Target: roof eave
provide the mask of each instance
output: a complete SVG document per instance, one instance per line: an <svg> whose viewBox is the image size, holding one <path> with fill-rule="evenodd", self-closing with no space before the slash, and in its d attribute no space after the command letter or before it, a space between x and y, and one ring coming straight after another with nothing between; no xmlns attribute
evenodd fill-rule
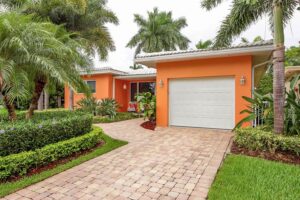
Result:
<svg viewBox="0 0 300 200"><path fill-rule="evenodd" d="M148 56L140 57L135 58L135 63L145 65L149 67L156 67L156 63L162 62L183 61L183 60L200 59L210 58L235 56L250 55L254 55L273 51L273 47L274 48L272 44L268 45L259 46L251 47L246 47L230 49L212 50L195 52L191 52L177 53L172 54Z"/></svg>

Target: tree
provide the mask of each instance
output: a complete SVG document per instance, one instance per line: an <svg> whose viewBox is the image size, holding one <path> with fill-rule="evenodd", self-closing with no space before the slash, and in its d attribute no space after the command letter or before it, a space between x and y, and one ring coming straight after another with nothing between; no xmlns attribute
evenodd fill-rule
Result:
<svg viewBox="0 0 300 200"><path fill-rule="evenodd" d="M133 64L135 65L128 67L133 70L143 69L143 66L139 64Z"/></svg>
<svg viewBox="0 0 300 200"><path fill-rule="evenodd" d="M185 18L173 19L172 12L161 12L155 7L152 12L148 12L148 18L146 19L140 15L136 14L134 16L134 20L139 27L138 33L133 36L127 45L127 47L132 48L136 48L135 55L139 54L142 51L148 53L153 52L168 51L180 49L187 49L188 47L189 39L184 36L181 32L182 29L187 26L186 20Z"/></svg>
<svg viewBox="0 0 300 200"><path fill-rule="evenodd" d="M196 48L199 49L206 49L211 47L213 43L213 41L212 40L208 40L204 41L200 40L196 45Z"/></svg>
<svg viewBox="0 0 300 200"><path fill-rule="evenodd" d="M263 1L255 0L242 0L238 1L234 0L232 6L231 11L222 23L215 40L214 47L224 47L229 46L234 38L239 35L253 23L260 19L265 14L269 15L270 27L274 37L274 50L273 54L274 74L274 80L273 84L274 94L274 129L275 133L282 133L284 130L284 104L285 98L284 73L284 27L287 23L289 19L293 16L294 12L299 5L299 0L267 0ZM222 0L202 0L201 6L209 10L210 10L224 1Z"/></svg>
<svg viewBox="0 0 300 200"><path fill-rule="evenodd" d="M299 47L294 46L290 47L290 48L286 50L285 55L285 66L300 66L300 45Z"/></svg>
<svg viewBox="0 0 300 200"><path fill-rule="evenodd" d="M86 56L77 50L82 46L78 42L70 38L70 34L62 27L48 22L41 23L32 21L32 16L27 16L13 12L0 14L0 90L4 97L5 105L8 110L10 119L12 120L16 119L13 102L16 98L26 98L32 84L34 84L34 89L32 95L32 102L38 100L43 89L48 82L54 82L67 83L71 85L75 88L85 88L85 84L81 79L77 69L85 69L89 62ZM28 113L28 117L31 117L37 104L31 104Z"/></svg>
<svg viewBox="0 0 300 200"><path fill-rule="evenodd" d="M23 13L28 14L33 14L37 20L43 19L44 20L49 20L55 24L64 26L70 34L70 37L77 40L82 44L80 50L90 56L94 56L96 52L99 54L101 59L105 60L108 56L108 52L115 50L114 43L106 26L107 23L118 24L118 19L115 14L106 7L107 0L16 0L12 1L6 0L2 0L1 4L13 8L18 6ZM41 77L35 77L36 86L39 87L43 85L45 86L45 82L46 76L40 74L36 74ZM33 96L30 108L32 110L28 113L31 113L37 103L38 99L34 94ZM35 90L37 95L41 88L36 88Z"/></svg>
<svg viewBox="0 0 300 200"><path fill-rule="evenodd" d="M253 39L253 43L259 42L263 41L263 38L261 36L257 36ZM249 44L250 43L248 39L244 37L242 37L241 40L241 42L245 44Z"/></svg>

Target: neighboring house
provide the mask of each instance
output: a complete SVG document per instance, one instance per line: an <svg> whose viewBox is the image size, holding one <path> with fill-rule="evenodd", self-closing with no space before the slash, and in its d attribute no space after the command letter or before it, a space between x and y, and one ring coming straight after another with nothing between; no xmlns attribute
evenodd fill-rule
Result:
<svg viewBox="0 0 300 200"><path fill-rule="evenodd" d="M286 67L285 72L285 85L288 92L290 89L290 82L292 78L296 75L300 74L300 66L289 66L291 67ZM298 91L300 96L300 89L299 91L300 85L300 81L298 81L298 83L296 84L296 88Z"/></svg>
<svg viewBox="0 0 300 200"><path fill-rule="evenodd" d="M270 40L257 43L240 45L232 47L214 50L210 49L202 50L189 50L169 52L153 53L137 55L134 63L141 64L156 69L157 73L152 73L139 71L128 73L108 68L99 69L94 71L88 75L83 75L83 79L88 81L92 88L95 88L94 96L99 99L104 98L115 98L121 106L120 111L126 111L130 106L130 102L135 101L134 97L136 93L150 91L156 94L157 98L157 125L162 127L173 126L202 127L209 128L231 129L245 116L239 112L247 107L247 103L241 98L245 96L251 97L253 89L266 69L271 60L273 44ZM65 107L68 107L68 100L69 90L65 89L65 96L66 102ZM82 98L82 94L75 94L74 99L75 102Z"/></svg>

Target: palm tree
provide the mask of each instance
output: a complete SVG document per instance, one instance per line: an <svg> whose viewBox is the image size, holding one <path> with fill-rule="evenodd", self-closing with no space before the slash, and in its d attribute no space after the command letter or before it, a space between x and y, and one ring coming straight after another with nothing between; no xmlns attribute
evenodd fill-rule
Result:
<svg viewBox="0 0 300 200"><path fill-rule="evenodd" d="M253 39L253 43L259 42L263 41L263 38L261 36L257 36ZM242 43L245 44L249 44L250 43L248 39L244 37L242 37L241 40Z"/></svg>
<svg viewBox="0 0 300 200"><path fill-rule="evenodd" d="M135 64L129 67L129 68L133 70L143 69L143 66L139 64Z"/></svg>
<svg viewBox="0 0 300 200"><path fill-rule="evenodd" d="M71 33L75 33L70 35L73 39L80 40L81 44L81 51L84 51L88 56L93 56L97 53L103 61L107 58L109 51L115 50L114 43L106 26L107 23L118 24L118 19L114 13L106 7L107 0L12 0L14 1L7 0L3 0L2 4L14 8L14 6L19 6L21 11L28 14L34 14L38 20L42 19L46 20L51 19L49 20L55 24L62 25ZM35 80L42 79L45 77L40 77ZM38 102L32 102L32 104L36 104ZM35 108L35 105L30 106ZM38 101L35 97L34 100Z"/></svg>
<svg viewBox="0 0 300 200"><path fill-rule="evenodd" d="M152 12L148 12L148 18L146 19L140 15L136 14L134 16L134 20L139 27L138 33L133 36L127 45L127 47L132 48L136 47L135 56L142 51L147 53L152 52L168 51L172 50L183 49L187 49L188 47L189 39L184 36L181 32L182 29L187 26L186 20L185 18L181 18L174 20L172 17L172 12L160 12L156 7Z"/></svg>
<svg viewBox="0 0 300 200"><path fill-rule="evenodd" d="M16 118L14 110L13 101L18 98L27 97L30 86L34 81L34 91L32 97L32 102L39 98L40 94L48 81L53 81L63 83L67 83L71 85L75 88L85 88L85 83L81 80L77 69L84 68L89 64L88 60L85 55L76 50L81 47L81 44L70 38L70 34L65 31L63 27L54 25L48 22L38 23L32 21L32 17L11 12L13 13L0 13L0 90L4 97L5 105L9 112L9 116L12 121ZM28 112L28 117L31 117L37 104L32 104Z"/></svg>
<svg viewBox="0 0 300 200"><path fill-rule="evenodd" d="M200 40L196 45L196 48L199 49L206 49L211 47L213 43L213 41L212 40L208 40L204 41Z"/></svg>
<svg viewBox="0 0 300 200"><path fill-rule="evenodd" d="M274 40L273 65L274 63L274 80L273 84L274 92L274 129L275 133L282 133L284 130L284 101L285 97L284 74L284 27L291 18L299 5L299 0L267 0L263 1L257 0L244 0L238 1L234 0L232 6L231 11L222 23L215 40L214 47L224 47L229 46L234 38L239 35L251 25L258 20L265 14L269 15L270 27L273 34ZM222 0L202 0L201 4L205 9L210 10L224 1Z"/></svg>

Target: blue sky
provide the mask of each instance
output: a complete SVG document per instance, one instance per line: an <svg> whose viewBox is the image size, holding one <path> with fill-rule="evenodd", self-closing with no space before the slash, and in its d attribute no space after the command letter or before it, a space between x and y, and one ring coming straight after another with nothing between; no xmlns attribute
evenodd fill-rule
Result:
<svg viewBox="0 0 300 200"><path fill-rule="evenodd" d="M161 10L173 12L173 17L176 18L184 16L187 20L188 26L181 32L191 40L190 48L195 48L195 44L200 40L213 39L222 21L229 12L231 0L228 0L218 7L208 12L200 7L200 0L126 0L128 1L120 0L108 0L108 7L115 12L119 19L120 23L118 26L108 25L109 29L115 43L117 49L109 54L109 59L105 62L100 62L98 58L95 58L94 67L111 67L123 70L128 70L128 68L133 62L134 49L126 48L126 45L132 36L137 32L138 28L133 21L133 14L137 13L146 16L147 11L157 7ZM296 11L296 14L286 28L285 32L286 42L286 46L296 45L299 44L300 38L300 11ZM266 39L272 39L268 24L268 19L264 17L257 23L251 26L248 30L241 34L241 37L245 37L252 41L255 36L259 35ZM239 43L240 39L238 37L234 43Z"/></svg>

